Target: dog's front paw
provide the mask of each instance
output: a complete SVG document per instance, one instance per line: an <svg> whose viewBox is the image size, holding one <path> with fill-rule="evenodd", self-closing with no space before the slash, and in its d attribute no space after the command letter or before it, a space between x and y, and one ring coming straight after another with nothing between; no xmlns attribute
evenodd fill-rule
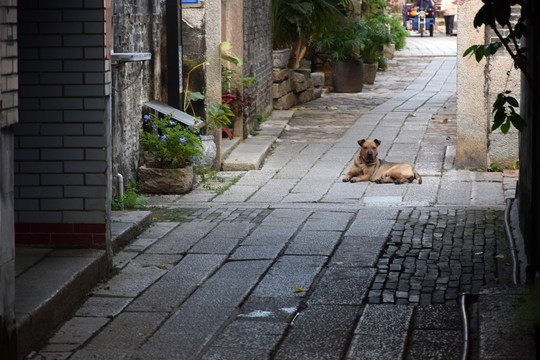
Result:
<svg viewBox="0 0 540 360"><path fill-rule="evenodd" d="M374 182L378 184L382 184L383 183L383 179L381 178L377 179L374 181Z"/></svg>
<svg viewBox="0 0 540 360"><path fill-rule="evenodd" d="M349 182L351 180L349 176L345 176L342 181L345 182Z"/></svg>
<svg viewBox="0 0 540 360"><path fill-rule="evenodd" d="M355 183L358 181L354 178L351 178L350 181L351 183Z"/></svg>

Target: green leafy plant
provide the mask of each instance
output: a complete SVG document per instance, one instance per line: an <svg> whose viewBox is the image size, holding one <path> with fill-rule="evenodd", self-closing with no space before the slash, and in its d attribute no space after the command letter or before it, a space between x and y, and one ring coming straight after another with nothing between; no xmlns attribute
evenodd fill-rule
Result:
<svg viewBox="0 0 540 360"><path fill-rule="evenodd" d="M176 168L188 166L199 162L203 151L200 136L197 129L193 127L187 127L174 120L170 114L163 117L159 117L155 114L144 115L143 131L139 131L139 143L148 167L163 168Z"/></svg>
<svg viewBox="0 0 540 360"><path fill-rule="evenodd" d="M235 116L235 115L230 108L229 104L220 103L222 104L215 103L207 109L208 115L207 119L218 129L224 127L228 130L232 123L231 118Z"/></svg>
<svg viewBox="0 0 540 360"><path fill-rule="evenodd" d="M375 63L379 63L379 59L383 57L384 45L389 45L392 41L392 37L388 28L384 22L380 20L380 17L374 17L369 19L360 21L355 25L362 40L362 51L361 55L363 62L370 64Z"/></svg>
<svg viewBox="0 0 540 360"><path fill-rule="evenodd" d="M294 59L293 69L299 67L300 62L306 53L307 45L312 38L317 35L320 31L342 19L352 8L350 0L273 0L272 5L274 49L291 48L291 52Z"/></svg>
<svg viewBox="0 0 540 360"><path fill-rule="evenodd" d="M312 43L316 50L328 54L334 61L351 60L359 60L362 52L363 55L364 40L361 35L363 29L356 24L352 23L347 25L334 24L333 26L326 27L323 31L313 38Z"/></svg>
<svg viewBox="0 0 540 360"><path fill-rule="evenodd" d="M225 94L229 93L233 93L235 89L242 87L250 86L257 82L259 78L253 77L244 77L239 74L237 70L227 67L223 67L222 74L222 89Z"/></svg>
<svg viewBox="0 0 540 360"><path fill-rule="evenodd" d="M489 167L488 171L493 172L502 172L502 169L498 163L491 163Z"/></svg>
<svg viewBox="0 0 540 360"><path fill-rule="evenodd" d="M211 170L201 174L201 179L203 184L203 188L207 189L208 190L214 190L217 188L211 184L210 181L217 181L224 184L225 180L222 174L218 173L214 170Z"/></svg>
<svg viewBox="0 0 540 360"><path fill-rule="evenodd" d="M113 210L130 209L143 209L148 203L149 198L142 195L138 188L135 182L128 183L124 192L123 196L118 195L113 199L111 208Z"/></svg>
<svg viewBox="0 0 540 360"><path fill-rule="evenodd" d="M257 122L260 124L264 123L267 119L266 117L261 114L257 114L256 117Z"/></svg>
<svg viewBox="0 0 540 360"><path fill-rule="evenodd" d="M218 195L222 194L232 186L238 182L242 177L242 175L237 175L232 179L230 183L223 186L216 187L214 190Z"/></svg>
<svg viewBox="0 0 540 360"><path fill-rule="evenodd" d="M394 16L379 15L377 16L382 16L382 20L390 27L390 32L391 38L394 44L395 44L396 50L400 50L404 48L406 44L406 37L410 34L403 26L401 20Z"/></svg>

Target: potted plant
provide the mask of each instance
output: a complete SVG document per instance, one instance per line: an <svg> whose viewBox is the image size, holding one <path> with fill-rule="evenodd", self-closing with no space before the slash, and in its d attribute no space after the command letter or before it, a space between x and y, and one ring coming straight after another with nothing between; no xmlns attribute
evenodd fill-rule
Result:
<svg viewBox="0 0 540 360"><path fill-rule="evenodd" d="M279 50L289 48L291 49L291 57L290 68L298 68L306 52L307 45L312 37L318 34L321 30L337 21L348 13L352 7L350 0L273 0L272 5L273 27L273 50Z"/></svg>
<svg viewBox="0 0 540 360"><path fill-rule="evenodd" d="M344 26L337 24L326 28L317 36L313 39L312 43L315 50L325 53L330 57L332 66L332 74L334 91L339 92L358 92L362 91L363 77L363 65L360 54L361 54L363 43L359 33L359 28L353 23Z"/></svg>
<svg viewBox="0 0 540 360"><path fill-rule="evenodd" d="M362 60L364 64L364 84L373 84L379 67L386 65L384 54L384 46L391 44L392 40L391 34L387 26L376 17L370 19L361 21L355 24L358 33L361 39L362 45Z"/></svg>
<svg viewBox="0 0 540 360"><path fill-rule="evenodd" d="M192 189L194 178L193 166L200 166L202 162L201 158L204 154L198 129L186 126L172 119L172 114L161 117L155 114L144 115L143 130L139 132L139 141L143 166L139 167L138 177L140 190L147 193L186 193Z"/></svg>

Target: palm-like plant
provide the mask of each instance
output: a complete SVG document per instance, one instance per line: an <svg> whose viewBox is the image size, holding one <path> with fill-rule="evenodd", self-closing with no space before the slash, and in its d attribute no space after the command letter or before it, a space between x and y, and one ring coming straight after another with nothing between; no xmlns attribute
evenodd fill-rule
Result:
<svg viewBox="0 0 540 360"><path fill-rule="evenodd" d="M347 25L335 25L327 28L312 39L312 44L315 49L326 54L335 61L352 60L359 60L362 51L363 43L361 36L360 28L355 24L354 23Z"/></svg>
<svg viewBox="0 0 540 360"><path fill-rule="evenodd" d="M297 68L307 49L306 45L310 39L323 29L335 23L344 16L351 8L351 4L350 0L273 0L273 18L274 40L274 49L277 49L290 47L295 58L295 63L293 67Z"/></svg>

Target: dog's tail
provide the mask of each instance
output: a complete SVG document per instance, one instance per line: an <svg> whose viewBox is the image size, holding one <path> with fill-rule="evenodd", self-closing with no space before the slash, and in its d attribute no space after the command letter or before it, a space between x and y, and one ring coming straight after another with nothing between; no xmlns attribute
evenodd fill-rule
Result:
<svg viewBox="0 0 540 360"><path fill-rule="evenodd" d="M422 184L422 178L419 173L415 170L413 170L414 172L414 177L417 181L418 184Z"/></svg>

